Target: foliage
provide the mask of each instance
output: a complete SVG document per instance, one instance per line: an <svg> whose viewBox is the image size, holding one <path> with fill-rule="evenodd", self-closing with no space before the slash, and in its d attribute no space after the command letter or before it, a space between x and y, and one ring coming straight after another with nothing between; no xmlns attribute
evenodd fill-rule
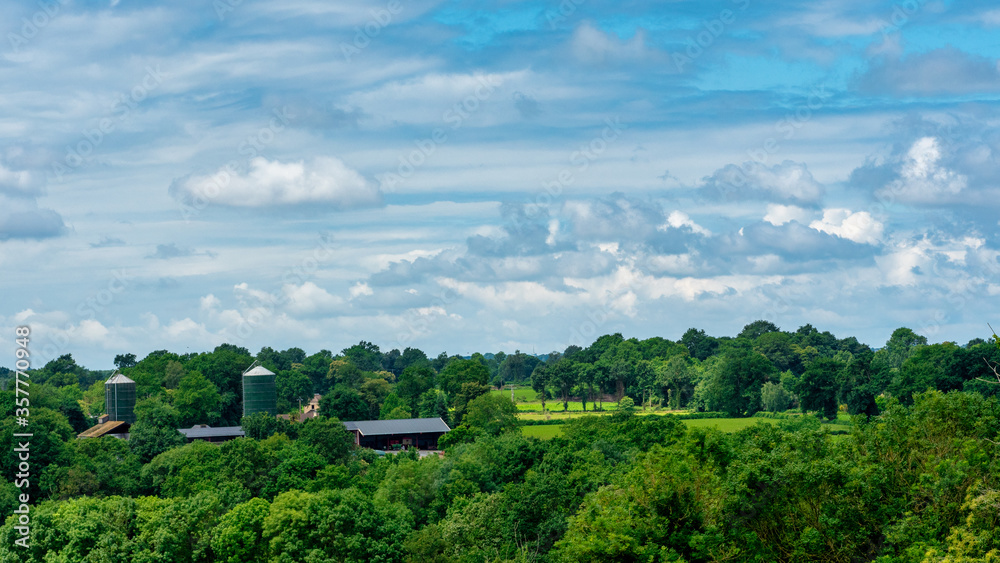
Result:
<svg viewBox="0 0 1000 563"><path fill-rule="evenodd" d="M185 443L185 437L178 431L180 415L177 409L158 398L151 398L137 401L135 408L136 422L130 428L129 444L133 452L137 454L142 462L148 462L157 455L171 448Z"/></svg>
<svg viewBox="0 0 1000 563"><path fill-rule="evenodd" d="M780 383L767 382L762 386L761 393L761 399L764 410L771 412L782 412L786 410L791 406L792 398L790 393L788 393Z"/></svg>
<svg viewBox="0 0 1000 563"><path fill-rule="evenodd" d="M512 431L517 428L517 407L508 397L497 394L486 393L469 402L463 421L471 428L480 430L487 435L495 436L503 433Z"/></svg>

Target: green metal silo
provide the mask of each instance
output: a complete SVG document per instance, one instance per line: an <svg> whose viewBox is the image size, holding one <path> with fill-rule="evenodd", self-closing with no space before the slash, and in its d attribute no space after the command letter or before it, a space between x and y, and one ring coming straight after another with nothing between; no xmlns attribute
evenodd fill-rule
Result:
<svg viewBox="0 0 1000 563"><path fill-rule="evenodd" d="M276 400L275 374L262 366L258 365L249 369L243 373L243 416L249 416L261 412L267 412L273 415L277 415Z"/></svg>
<svg viewBox="0 0 1000 563"><path fill-rule="evenodd" d="M109 416L109 421L123 421L131 424L135 422L136 385L134 381L116 371L106 382L105 386L106 396L106 412Z"/></svg>

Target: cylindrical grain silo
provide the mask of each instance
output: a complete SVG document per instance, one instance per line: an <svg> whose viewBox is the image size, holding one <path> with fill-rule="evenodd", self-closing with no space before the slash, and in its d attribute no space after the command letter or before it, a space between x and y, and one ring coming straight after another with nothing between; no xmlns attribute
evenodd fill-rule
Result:
<svg viewBox="0 0 1000 563"><path fill-rule="evenodd" d="M105 409L110 421L123 421L131 424L135 422L136 385L134 381L116 371L106 382L105 386L106 396Z"/></svg>
<svg viewBox="0 0 1000 563"><path fill-rule="evenodd" d="M273 415L277 415L276 400L275 374L259 365L244 372L242 380L243 386L243 416L249 416L261 412L267 412Z"/></svg>

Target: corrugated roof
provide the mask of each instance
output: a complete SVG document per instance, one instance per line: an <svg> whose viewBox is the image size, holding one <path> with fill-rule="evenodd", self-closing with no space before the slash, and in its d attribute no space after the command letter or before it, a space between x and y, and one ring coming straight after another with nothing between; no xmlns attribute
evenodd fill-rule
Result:
<svg viewBox="0 0 1000 563"><path fill-rule="evenodd" d="M196 426L188 429L179 429L180 432L190 439L201 438L228 437L232 436L239 437L245 436L244 432L240 426L220 427L200 427Z"/></svg>
<svg viewBox="0 0 1000 563"><path fill-rule="evenodd" d="M128 433L130 427L129 423L122 421L109 421L95 426L79 434L78 433L78 438L94 438L103 436L109 434L121 434Z"/></svg>
<svg viewBox="0 0 1000 563"><path fill-rule="evenodd" d="M252 369L247 371L242 375L250 376L271 375L275 375L274 373L267 369L262 366L257 366Z"/></svg>
<svg viewBox="0 0 1000 563"><path fill-rule="evenodd" d="M357 430L364 436L399 434L433 433L450 431L448 425L440 418L417 418L413 419L381 420L357 421L348 421L342 422L349 431Z"/></svg>
<svg viewBox="0 0 1000 563"><path fill-rule="evenodd" d="M106 382L106 384L129 383L134 383L134 381L120 373L118 373L110 377Z"/></svg>

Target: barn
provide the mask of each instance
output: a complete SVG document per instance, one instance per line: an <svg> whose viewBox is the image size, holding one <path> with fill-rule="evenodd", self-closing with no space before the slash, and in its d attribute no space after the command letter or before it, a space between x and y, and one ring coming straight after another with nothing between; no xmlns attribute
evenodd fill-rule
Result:
<svg viewBox="0 0 1000 563"><path fill-rule="evenodd" d="M416 418L412 419L353 421L343 422L346 429L354 434L357 445L378 450L388 450L394 447L413 447L424 450L431 450L438 449L438 439L452 429L440 418Z"/></svg>

